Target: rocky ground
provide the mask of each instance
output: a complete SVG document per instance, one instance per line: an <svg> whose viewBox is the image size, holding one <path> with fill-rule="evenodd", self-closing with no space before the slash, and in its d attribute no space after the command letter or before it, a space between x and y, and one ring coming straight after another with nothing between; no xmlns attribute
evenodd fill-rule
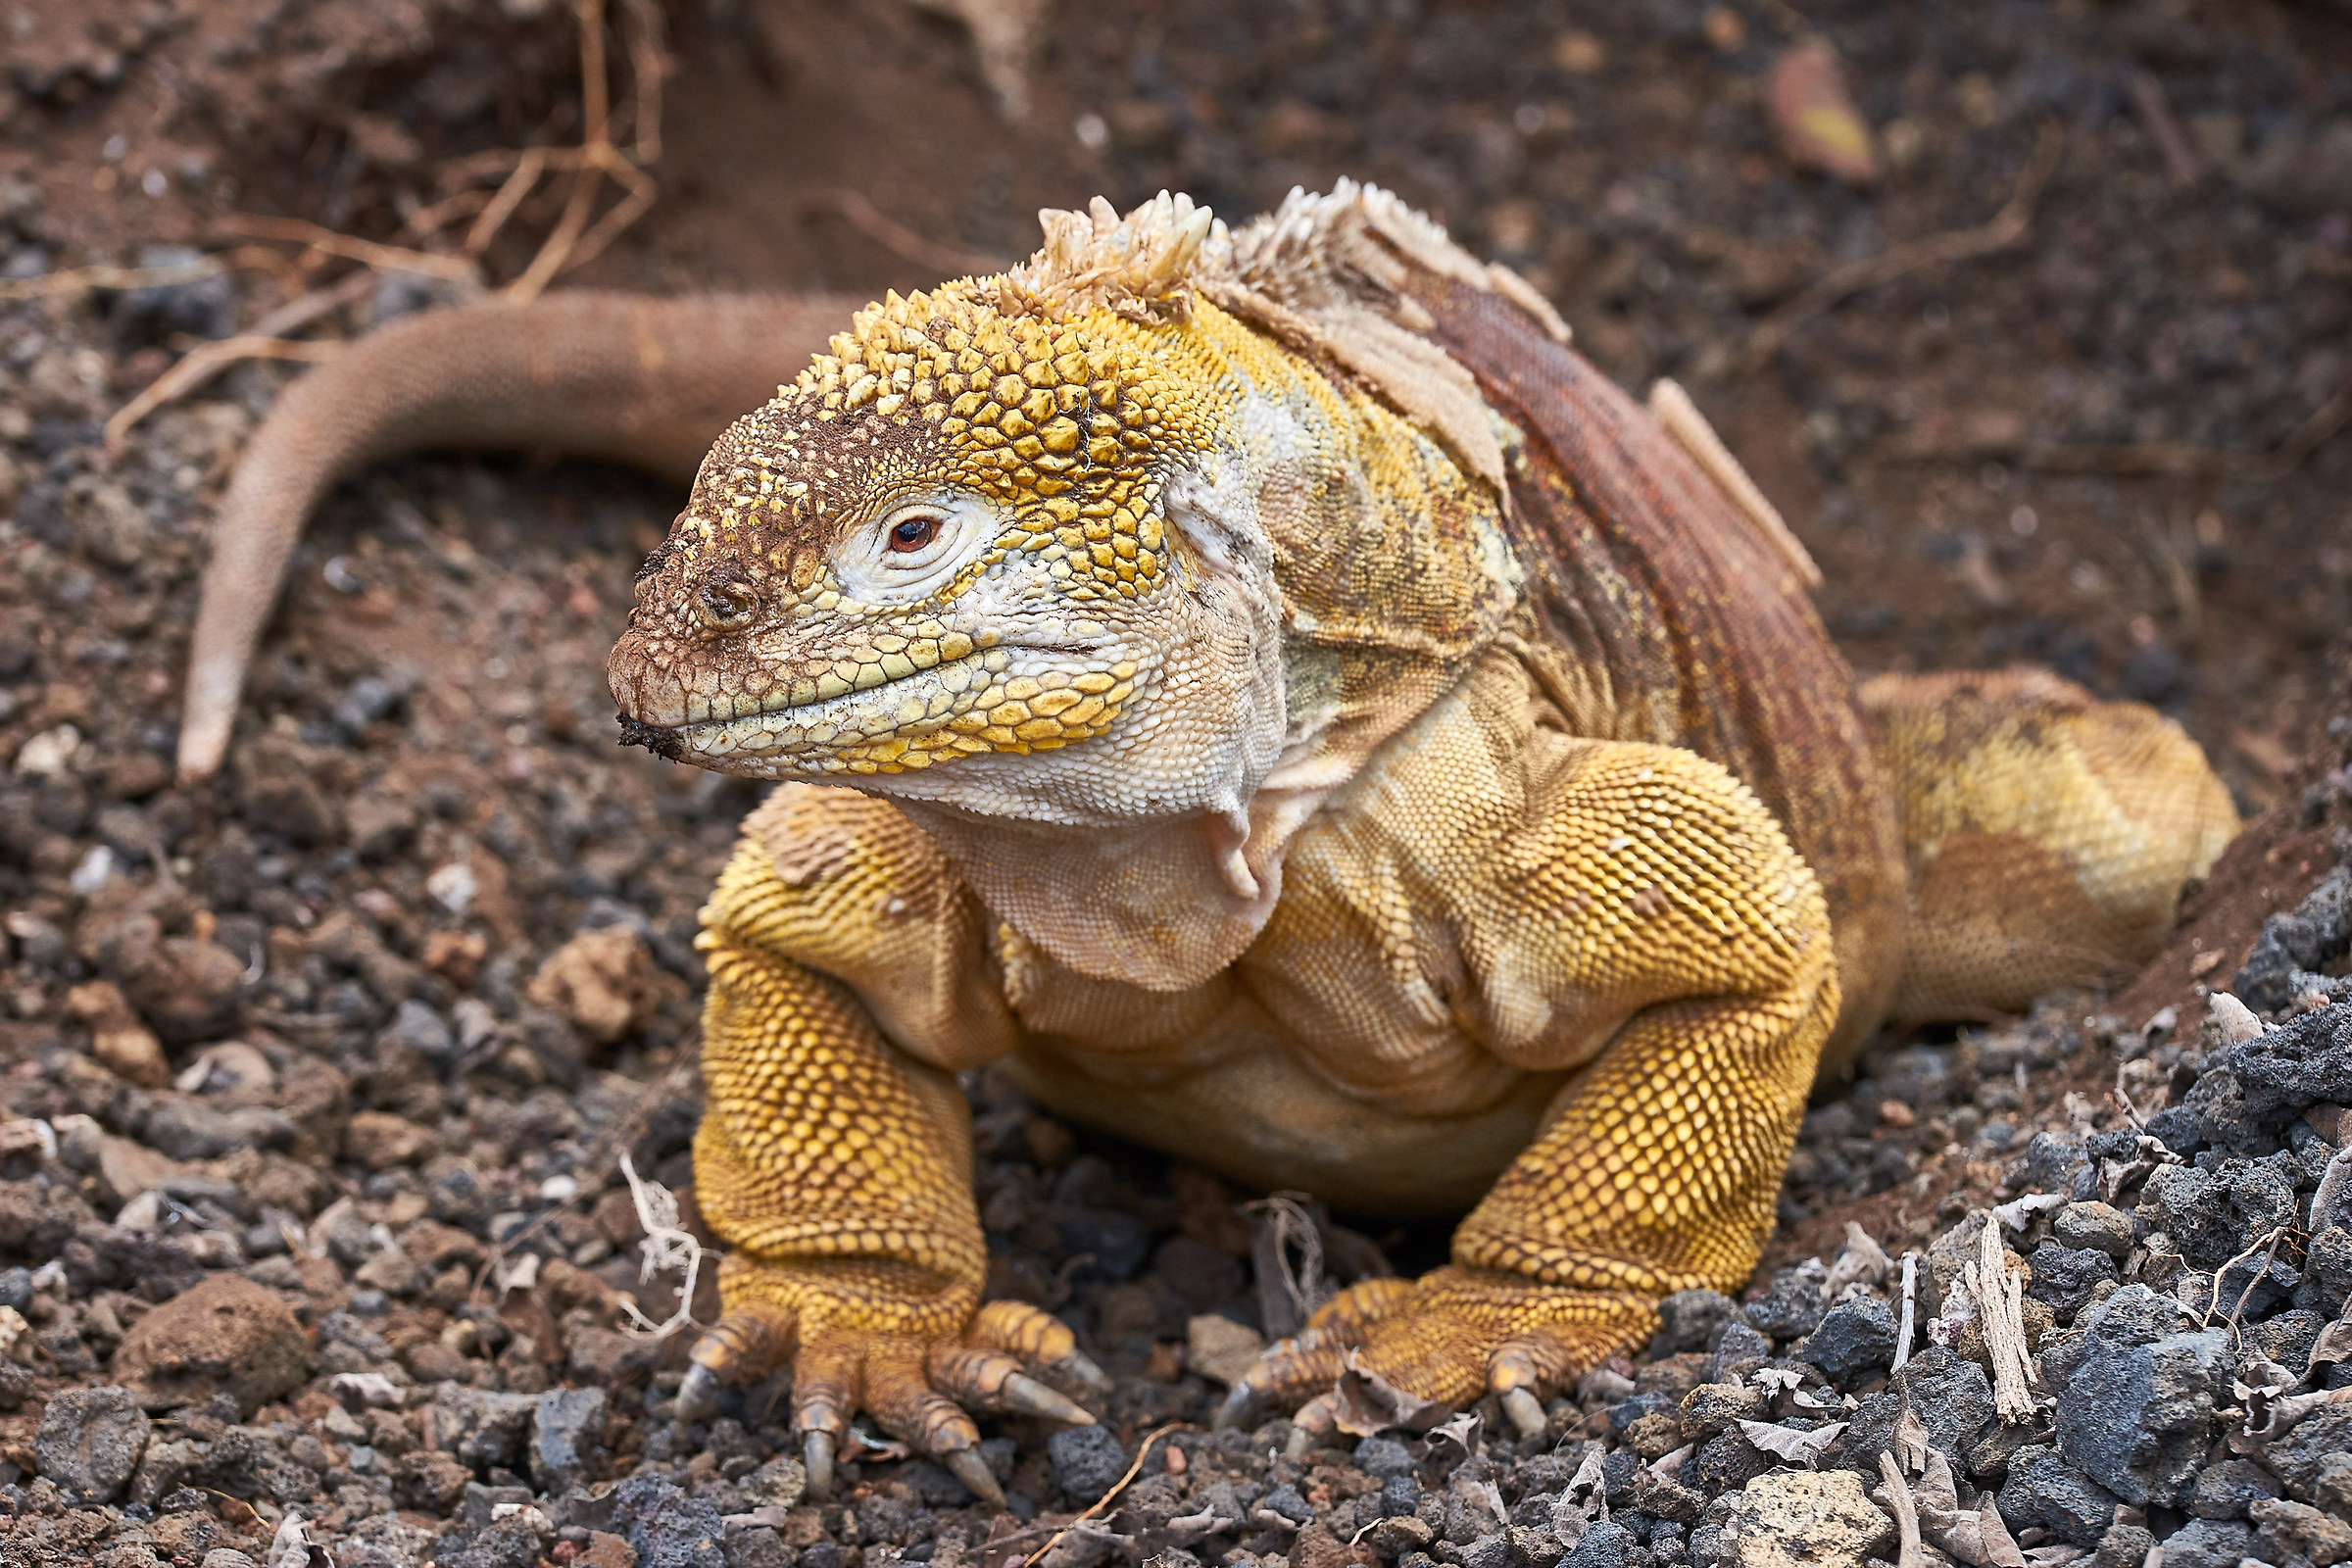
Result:
<svg viewBox="0 0 2352 1568"><path fill-rule="evenodd" d="M2180 715L2258 820L2189 902L2173 947L2120 994L2053 999L2030 1019L1885 1040L1807 1115L1767 1264L1742 1298L1679 1297L1658 1342L1565 1390L1537 1442L1497 1420L1289 1454L1288 1427L1210 1432L1224 1378L1326 1282L1440 1260L1442 1230L1316 1223L1323 1276L1279 1267L1276 1214L1200 1171L1052 1120L983 1073L970 1082L993 1290L1059 1312L1113 1377L1093 1430L990 1424L1008 1514L980 1511L942 1469L869 1443L830 1503L805 1500L770 1387L739 1393L708 1428L669 1421L686 1337L631 1333L679 1309L676 1270L642 1277L643 1220L619 1160L692 1208L697 907L754 793L612 748L601 668L635 566L675 498L617 471L430 459L378 469L326 503L265 647L229 773L181 789L167 766L207 508L284 370L249 362L106 447L99 425L192 342L230 335L334 272L298 244L269 272L0 300L0 1559L178 1568L844 1568L850 1557L1068 1568L1122 1562L1488 1568L1898 1562L1907 1495L1927 1562L2195 1568L2352 1561L2347 1215L2352 720L2339 694L2352 439L2260 473L2221 461L2272 449L2345 377L2352 46L2323 7L1808 7L1843 53L1886 162L1870 187L1794 172L1765 123L1758 78L1799 25L1778 5L1612 10L1062 6L1033 62L1031 118L1007 126L956 28L902 8L774 4L666 12L678 65L659 206L581 276L612 285L900 286L1030 241L1035 205L1185 184L1237 214L1342 172L1390 181L1550 292L1612 374L1684 376L1825 564L1824 615L1864 669L2040 662ZM448 250L416 221L465 157L577 135L568 16L534 4L91 4L23 13L0 88L0 292L85 263L169 262L240 208ZM2066 153L2025 243L1972 268L1923 270L1810 318L1756 369L1741 345L1824 271L1997 211L2052 118ZM365 273L319 330L356 330L453 292ZM480 258L483 280L511 279L555 219L553 185ZM808 204L848 183L929 241ZM784 118L795 157L745 161Z"/></svg>

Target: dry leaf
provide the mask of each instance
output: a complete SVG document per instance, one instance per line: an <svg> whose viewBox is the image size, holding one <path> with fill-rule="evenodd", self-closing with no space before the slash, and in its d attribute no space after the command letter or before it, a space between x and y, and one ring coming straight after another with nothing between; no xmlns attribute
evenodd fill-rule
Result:
<svg viewBox="0 0 2352 1568"><path fill-rule="evenodd" d="M1790 46L1775 60L1766 76L1765 97L1773 127L1786 155L1796 164L1852 183L1867 184L1879 177L1878 160L1872 132L1854 105L1836 53L1827 41L1815 38Z"/></svg>

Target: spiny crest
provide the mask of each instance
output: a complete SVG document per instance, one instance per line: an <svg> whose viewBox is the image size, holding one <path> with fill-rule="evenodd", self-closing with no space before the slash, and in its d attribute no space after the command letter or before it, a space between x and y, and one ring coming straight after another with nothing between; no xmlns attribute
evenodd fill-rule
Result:
<svg viewBox="0 0 2352 1568"><path fill-rule="evenodd" d="M1000 301L1004 312L1057 320L1100 307L1144 320L1184 319L1194 273L1202 267L1220 271L1231 243L1229 232L1208 208L1196 205L1188 195L1163 191L1122 219L1102 197L1095 197L1086 213L1048 209L1039 212L1045 245L1029 260L997 279Z"/></svg>

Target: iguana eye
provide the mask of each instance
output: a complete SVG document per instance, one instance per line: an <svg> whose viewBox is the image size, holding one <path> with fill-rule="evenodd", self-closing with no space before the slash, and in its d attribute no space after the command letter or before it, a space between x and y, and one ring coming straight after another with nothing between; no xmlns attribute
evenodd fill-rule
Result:
<svg viewBox="0 0 2352 1568"><path fill-rule="evenodd" d="M941 527L941 518L927 514L903 518L888 531L887 550L895 554L911 554L924 550L937 538Z"/></svg>

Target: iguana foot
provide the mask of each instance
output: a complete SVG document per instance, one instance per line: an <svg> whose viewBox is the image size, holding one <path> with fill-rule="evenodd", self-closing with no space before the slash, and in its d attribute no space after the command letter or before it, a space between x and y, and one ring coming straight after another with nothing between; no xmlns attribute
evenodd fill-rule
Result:
<svg viewBox="0 0 2352 1568"><path fill-rule="evenodd" d="M976 1290L908 1265L870 1261L765 1263L735 1252L722 1265L720 1283L726 1313L697 1344L675 1406L680 1421L707 1418L721 1387L759 1377L789 1360L793 1367L792 1427L803 1439L808 1492L819 1498L830 1494L840 1441L859 1407L869 1411L883 1430L938 1459L980 1499L1001 1507L1003 1493L978 1451L979 1432L965 1408L1034 1415L1073 1424L1093 1424L1092 1413L1024 1370L1024 1364L1052 1368L1094 1386L1106 1382L1061 1322L1022 1302L976 1303Z"/></svg>
<svg viewBox="0 0 2352 1568"><path fill-rule="evenodd" d="M1647 1295L1557 1288L1496 1270L1446 1266L1411 1282L1388 1278L1351 1286L1318 1310L1300 1335L1273 1344L1233 1388L1218 1419L1220 1425L1240 1425L1260 1409L1296 1402L1294 1453L1334 1430L1343 1407L1335 1384L1348 1371L1369 1372L1417 1401L1458 1408L1494 1393L1521 1437L1535 1436L1546 1426L1541 1398L1607 1355L1655 1331L1659 1317Z"/></svg>

